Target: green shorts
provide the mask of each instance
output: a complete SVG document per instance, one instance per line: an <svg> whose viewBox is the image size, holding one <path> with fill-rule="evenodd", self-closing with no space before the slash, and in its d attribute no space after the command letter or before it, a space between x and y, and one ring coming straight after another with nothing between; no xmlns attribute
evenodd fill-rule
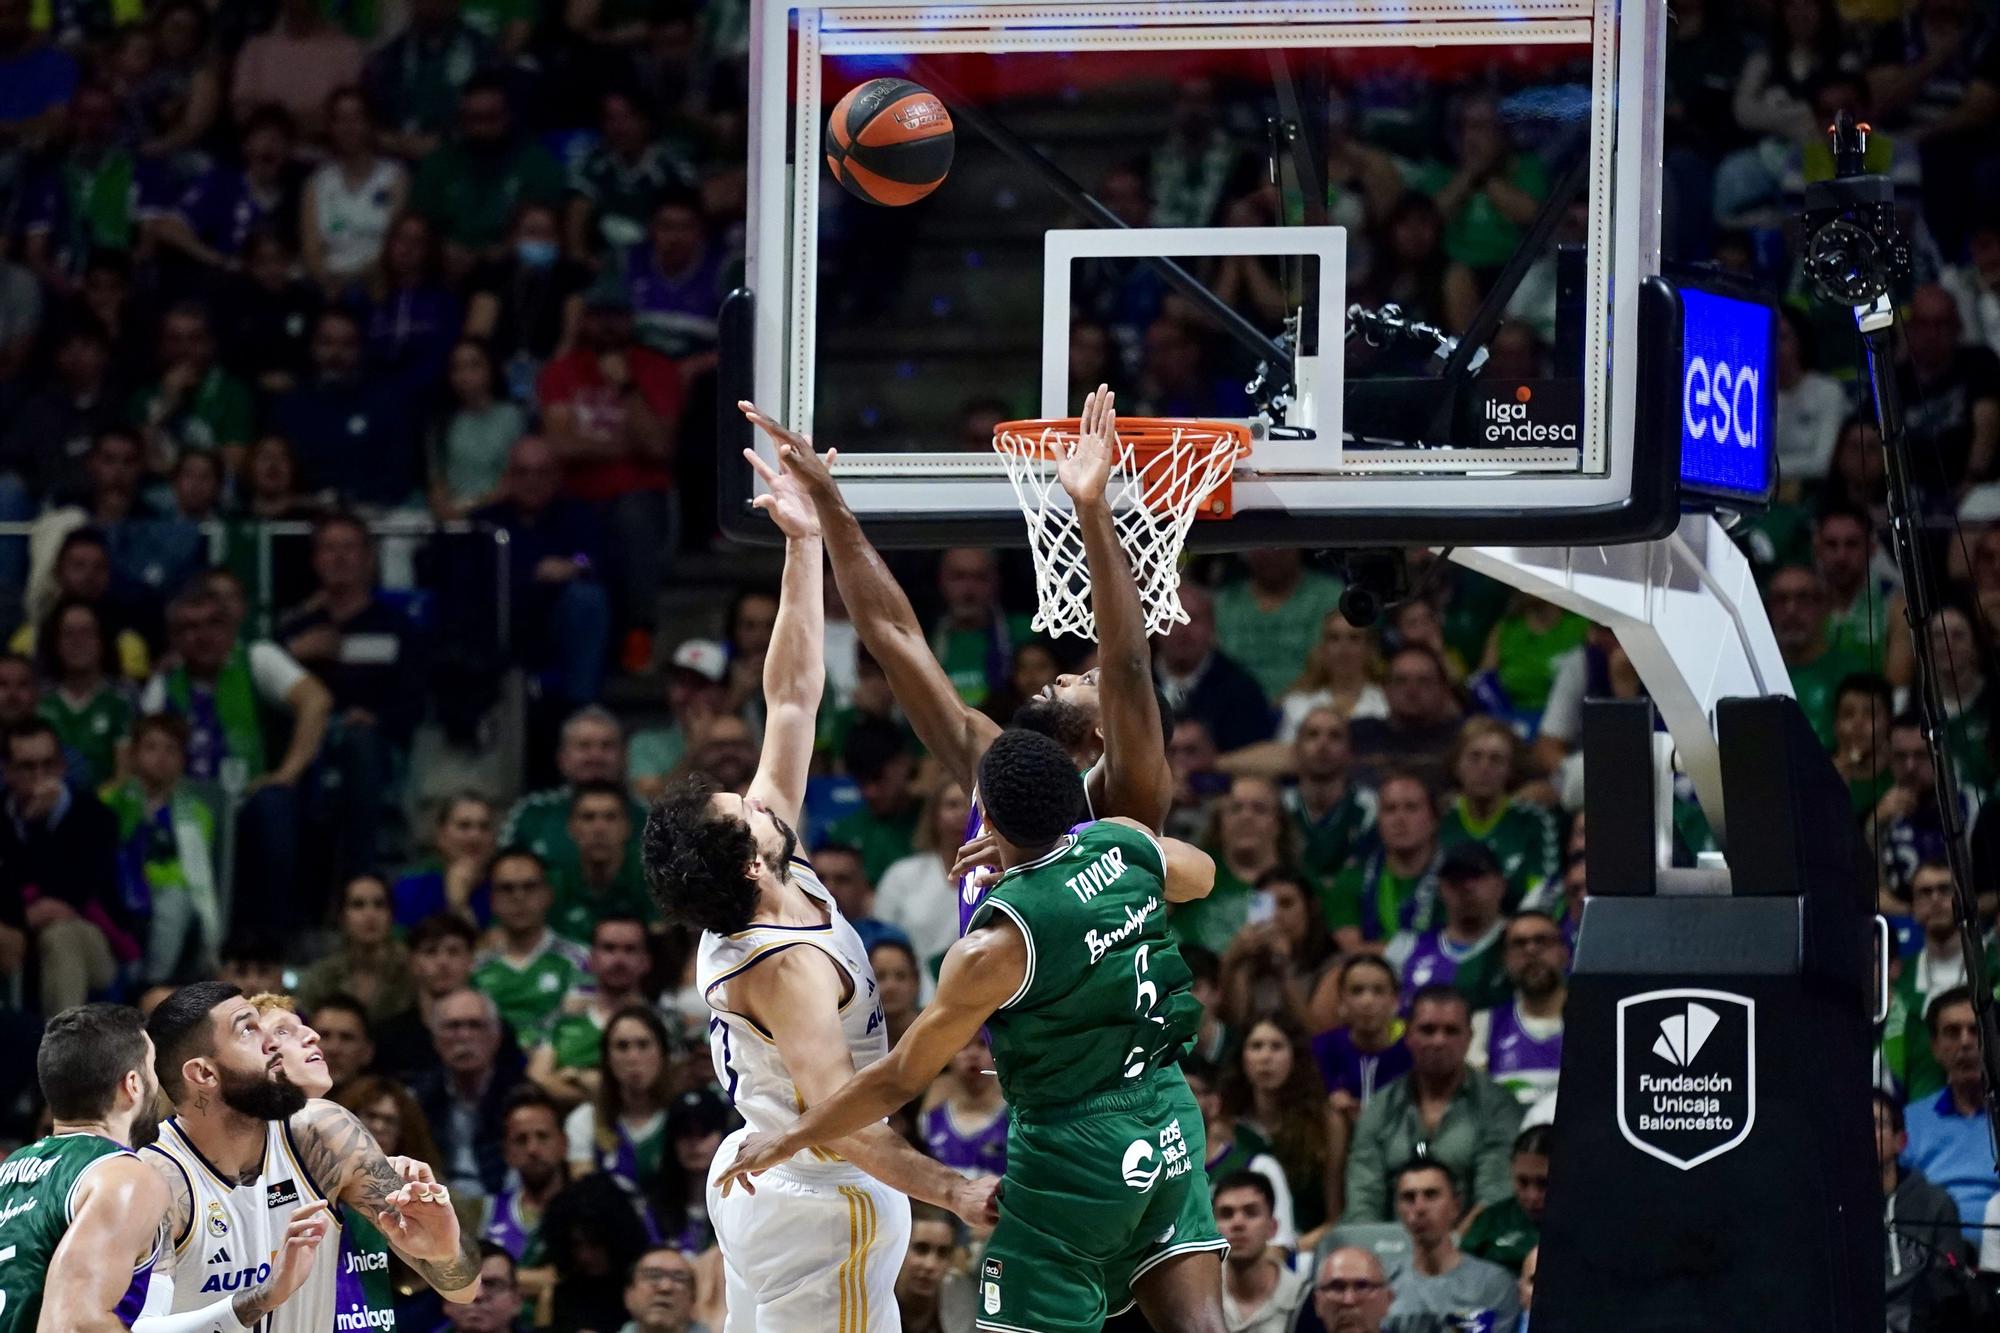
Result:
<svg viewBox="0 0 2000 1333"><path fill-rule="evenodd" d="M1212 1218L1202 1114L1178 1067L1151 1073L1143 1085L1091 1098L1072 1106L1014 1113L1008 1136L1006 1173L999 1200L1001 1218L986 1249L978 1285L977 1326L1000 1333L1061 1333L1099 1329L1106 1318L1131 1306L1133 1281L1177 1253L1226 1250Z"/></svg>

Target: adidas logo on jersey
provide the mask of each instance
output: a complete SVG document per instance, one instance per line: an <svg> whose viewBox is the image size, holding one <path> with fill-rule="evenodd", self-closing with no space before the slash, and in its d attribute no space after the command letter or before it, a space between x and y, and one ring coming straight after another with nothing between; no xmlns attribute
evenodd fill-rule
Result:
<svg viewBox="0 0 2000 1333"><path fill-rule="evenodd" d="M233 1262L225 1246L217 1250L207 1261L209 1265L225 1264Z"/></svg>

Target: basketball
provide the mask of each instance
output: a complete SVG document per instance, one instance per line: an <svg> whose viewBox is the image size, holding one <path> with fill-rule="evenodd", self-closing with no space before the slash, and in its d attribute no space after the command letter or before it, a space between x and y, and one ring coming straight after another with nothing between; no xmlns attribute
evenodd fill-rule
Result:
<svg viewBox="0 0 2000 1333"><path fill-rule="evenodd" d="M954 130L949 112L935 94L908 80L884 77L861 84L842 97L832 110L827 135L827 163L834 177L852 195L877 205L904 206L926 197L941 184L949 170L954 152Z"/></svg>

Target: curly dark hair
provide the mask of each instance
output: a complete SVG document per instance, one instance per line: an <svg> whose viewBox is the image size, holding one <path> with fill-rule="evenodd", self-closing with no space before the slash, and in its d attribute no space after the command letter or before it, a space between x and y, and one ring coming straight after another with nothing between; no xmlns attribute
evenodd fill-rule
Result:
<svg viewBox="0 0 2000 1333"><path fill-rule="evenodd" d="M758 901L758 885L744 874L744 867L760 855L754 836L744 819L716 817L709 804L717 788L697 775L671 790L649 811L642 839L642 864L651 895L668 918L721 935L747 929Z"/></svg>
<svg viewBox="0 0 2000 1333"><path fill-rule="evenodd" d="M1083 817L1086 809L1083 783L1072 758L1057 741L1039 732L1011 727L996 737L980 760L978 771L979 796L988 820L1001 835L1017 847L1033 850L1051 845Z"/></svg>

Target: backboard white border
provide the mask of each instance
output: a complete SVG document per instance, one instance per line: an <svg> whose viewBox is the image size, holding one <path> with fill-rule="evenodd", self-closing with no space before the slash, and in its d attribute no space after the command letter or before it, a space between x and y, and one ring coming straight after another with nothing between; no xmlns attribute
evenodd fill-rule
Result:
<svg viewBox="0 0 2000 1333"><path fill-rule="evenodd" d="M1115 257L1312 256L1319 260L1317 336L1318 358L1302 358L1297 403L1286 424L1317 430L1320 438L1306 442L1259 440L1254 455L1258 471L1323 471L1329 459L1338 464L1343 400L1340 390L1346 302L1346 229L1338 226L1216 228L1050 229L1045 239L1043 354L1040 415L1046 419L1073 416L1076 406L1067 403L1072 278L1076 259Z"/></svg>
<svg viewBox="0 0 2000 1333"><path fill-rule="evenodd" d="M1420 476L1425 460L1350 453L1338 474L1286 474L1278 486L1252 473L1238 476L1237 512L1520 510L1525 513L1614 506L1633 491L1639 286L1659 269L1660 105L1666 8L1655 0L1529 0L1496 5L1469 0L1338 0L1134 5L1127 0L1074 0L1060 4L826 3L822 0L752 0L749 283L756 295L754 386L759 402L781 405L786 421L811 430L821 117L790 108L817 108L820 62L827 54L1050 49L1121 50L1180 44L1207 47L1359 46L1412 41L1411 23L1421 24L1425 46L1582 40L1593 33L1593 105L1588 178L1591 309L1609 309L1610 339L1587 337L1585 374L1586 472L1532 475L1534 465L1499 454L1439 458L1433 465L1457 469L1469 462L1495 468L1489 475ZM850 503L862 517L907 518L1006 513L1015 503L996 459L979 454L866 454L864 441L826 441L843 446L841 471ZM795 66L790 38L795 11L798 37Z"/></svg>

